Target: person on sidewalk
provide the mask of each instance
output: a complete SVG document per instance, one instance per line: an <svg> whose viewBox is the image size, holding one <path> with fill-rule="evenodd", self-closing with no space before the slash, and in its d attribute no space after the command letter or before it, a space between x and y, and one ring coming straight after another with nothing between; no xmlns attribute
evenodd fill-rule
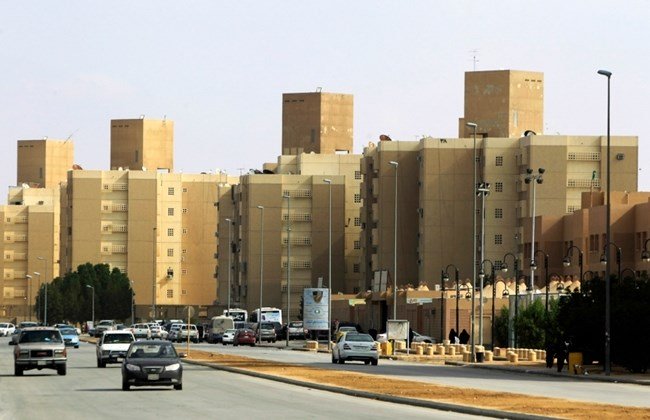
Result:
<svg viewBox="0 0 650 420"><path fill-rule="evenodd" d="M548 368L552 368L554 363L554 359L556 355L555 348L555 347L550 340L546 347L546 367Z"/></svg>
<svg viewBox="0 0 650 420"><path fill-rule="evenodd" d="M457 333L453 327L450 331L448 338L450 342L450 344L454 344L456 343Z"/></svg>
<svg viewBox="0 0 650 420"><path fill-rule="evenodd" d="M568 343L563 340L560 340L557 345L556 351L557 361L557 370L558 372L562 372L564 365L566 361L568 347Z"/></svg>
<svg viewBox="0 0 650 420"><path fill-rule="evenodd" d="M460 342L460 344L468 344L470 339L470 336L466 329L463 329L459 336Z"/></svg>

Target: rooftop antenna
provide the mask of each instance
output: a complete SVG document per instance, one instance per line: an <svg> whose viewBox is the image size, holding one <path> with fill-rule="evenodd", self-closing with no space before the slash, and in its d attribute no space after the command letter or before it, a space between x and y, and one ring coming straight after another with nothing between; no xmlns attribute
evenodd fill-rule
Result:
<svg viewBox="0 0 650 420"><path fill-rule="evenodd" d="M477 49L470 50L471 54L472 52L473 67L473 71L476 71L476 65L479 61L476 56L479 50Z"/></svg>
<svg viewBox="0 0 650 420"><path fill-rule="evenodd" d="M75 130L65 139L64 143L67 143L79 129L79 128Z"/></svg>
<svg viewBox="0 0 650 420"><path fill-rule="evenodd" d="M240 178L244 169L245 171L245 168L237 168L239 172L239 173Z"/></svg>
<svg viewBox="0 0 650 420"><path fill-rule="evenodd" d="M322 91L322 87L317 87L316 90L316 92L320 93Z"/></svg>

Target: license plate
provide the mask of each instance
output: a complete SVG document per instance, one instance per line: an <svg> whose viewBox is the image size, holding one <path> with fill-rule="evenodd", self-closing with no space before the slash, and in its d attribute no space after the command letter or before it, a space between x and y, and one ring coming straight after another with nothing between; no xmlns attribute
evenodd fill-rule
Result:
<svg viewBox="0 0 650 420"><path fill-rule="evenodd" d="M148 374L147 376L148 380L153 381L159 380L159 374Z"/></svg>
<svg viewBox="0 0 650 420"><path fill-rule="evenodd" d="M40 360L42 361L37 361L37 365L40 366L44 366L46 365L46 361L44 361Z"/></svg>

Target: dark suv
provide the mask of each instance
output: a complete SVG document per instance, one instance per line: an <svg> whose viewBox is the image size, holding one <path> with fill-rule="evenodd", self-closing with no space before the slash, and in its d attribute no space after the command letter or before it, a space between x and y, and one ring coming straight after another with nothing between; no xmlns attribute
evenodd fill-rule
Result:
<svg viewBox="0 0 650 420"><path fill-rule="evenodd" d="M59 375L66 375L67 353L63 339L58 329L50 327L33 327L22 330L18 339L14 352L14 356L15 376L22 376L25 370L36 369L40 370L45 368L52 369L56 369Z"/></svg>

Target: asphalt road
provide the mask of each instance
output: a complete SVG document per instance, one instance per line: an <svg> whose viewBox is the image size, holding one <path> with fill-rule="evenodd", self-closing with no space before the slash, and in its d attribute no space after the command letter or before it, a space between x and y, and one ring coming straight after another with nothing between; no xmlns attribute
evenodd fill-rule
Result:
<svg viewBox="0 0 650 420"><path fill-rule="evenodd" d="M421 381L457 387L516 393L534 396L544 396L576 400L582 402L595 402L638 407L650 407L650 386L592 381L562 377L556 377L508 372L457 366L449 366L413 363L381 359L378 366L367 366L361 363L331 364L330 354L286 350L283 343L272 346L252 347L237 347L203 343L191 346L203 350L237 354L287 363L297 363L320 368L343 370L389 376L402 379ZM291 342L291 346L299 346L298 342Z"/></svg>
<svg viewBox="0 0 650 420"><path fill-rule="evenodd" d="M96 368L95 345L82 343L79 349L70 348L68 352L68 371L66 376L58 376L54 370L30 370L22 377L13 376L13 346L7 346L8 338L0 338L0 419L113 419L218 418L308 419L312 418L381 419L410 418L443 419L477 418L464 415L352 397L219 371L205 367L184 364L183 391L175 391L170 388L134 388L128 392L121 391L121 373L119 365L109 365L104 369Z"/></svg>

